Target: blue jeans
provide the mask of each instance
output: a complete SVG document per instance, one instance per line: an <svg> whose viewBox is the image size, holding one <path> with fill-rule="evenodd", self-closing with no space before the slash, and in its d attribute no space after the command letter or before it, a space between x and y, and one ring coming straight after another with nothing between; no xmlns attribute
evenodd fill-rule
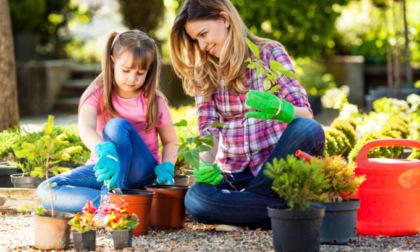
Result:
<svg viewBox="0 0 420 252"><path fill-rule="evenodd" d="M207 224L224 224L254 228L270 228L271 224L267 212L267 206L273 204L284 204L288 202L285 199L279 198L271 188L272 184L272 180L264 175L265 163L258 174L254 177L247 167L242 173L231 174L227 177L231 184L235 187L236 191L224 179L219 185L215 186L203 183L197 183L190 188L187 193L185 199L185 203L187 211L193 218L199 222ZM273 158L284 159L288 154L293 154L299 149L312 155L319 156L323 155L325 143L325 137L323 129L316 121L306 118L296 118L293 122L288 125L271 154L265 162L272 162Z"/></svg>
<svg viewBox="0 0 420 252"><path fill-rule="evenodd" d="M109 121L104 128L103 133L103 137L104 141L111 141L116 145L118 154L120 159L120 172L116 187L123 189L142 189L147 185L153 184L156 177L154 173L154 169L158 163L143 140L129 122L120 118L114 118ZM95 165L92 164L79 167L51 178L50 183L57 183L52 188L52 192L54 200L54 209L59 211L76 212L80 212L88 199L92 201L95 207L100 207L101 189L103 194L104 182L97 182L93 169ZM46 180L37 187L37 197L44 208L51 209L50 196Z"/></svg>

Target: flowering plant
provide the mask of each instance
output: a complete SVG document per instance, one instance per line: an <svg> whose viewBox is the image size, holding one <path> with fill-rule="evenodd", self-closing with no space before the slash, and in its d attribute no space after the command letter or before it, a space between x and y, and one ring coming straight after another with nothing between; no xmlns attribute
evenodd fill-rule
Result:
<svg viewBox="0 0 420 252"><path fill-rule="evenodd" d="M76 231L82 233L88 232L89 231L100 224L100 221L94 221L93 218L96 211L96 208L94 207L92 202L88 200L82 210L82 217L78 214L75 215L68 223L68 224L72 226L70 231Z"/></svg>
<svg viewBox="0 0 420 252"><path fill-rule="evenodd" d="M134 229L138 225L139 221L138 217L134 214L129 214L127 210L127 206L128 204L123 201L125 200L120 199L114 203L108 204L103 204L98 208L97 214L104 217L105 230L115 230Z"/></svg>

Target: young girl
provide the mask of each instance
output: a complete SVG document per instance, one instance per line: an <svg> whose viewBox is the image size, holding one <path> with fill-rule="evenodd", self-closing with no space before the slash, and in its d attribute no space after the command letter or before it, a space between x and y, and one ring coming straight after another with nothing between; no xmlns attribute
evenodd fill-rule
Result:
<svg viewBox="0 0 420 252"><path fill-rule="evenodd" d="M91 157L85 165L52 178L50 183L57 183L53 188L54 204L55 210L74 212L80 212L87 200L92 201L97 208L100 204L101 192L106 195L111 188L129 189L140 189L155 182L166 184L173 184L174 166L178 145L177 139L168 106L164 97L158 90L160 62L160 58L155 41L139 30L133 30L122 33L113 33L109 36L102 61L102 72L82 95L79 107L79 130L80 136L85 145L92 151ZM37 196L44 208L50 209L48 190L44 181L37 189ZM162 157L159 154L158 134L162 143Z"/></svg>
<svg viewBox="0 0 420 252"><path fill-rule="evenodd" d="M194 174L198 182L188 190L185 200L186 208L191 216L198 221L209 224L223 224L239 226L270 228L270 220L267 214L267 205L285 203L284 199L279 198L271 188L273 182L262 173L266 163L271 162L274 158L281 159L299 149L313 155L319 156L323 154L325 139L324 133L320 125L312 119L312 113L305 91L296 79L282 75L276 79L276 84L281 85L280 89L272 94L264 92L263 78L256 74L256 70L248 68L244 61L252 55L244 38L248 38L260 48L260 59L268 64L272 59L277 61L290 71L294 71L289 57L285 49L280 43L255 36L248 31L234 6L227 0L204 1L200 0L186 0L175 19L171 34L171 56L173 65L178 75L183 77L183 88L191 95L195 95L197 110L197 117L200 135L212 135L215 143L212 150L201 154L200 169L196 169ZM215 122L225 123L222 127L208 128ZM227 175L229 182L222 180L221 171Z"/></svg>

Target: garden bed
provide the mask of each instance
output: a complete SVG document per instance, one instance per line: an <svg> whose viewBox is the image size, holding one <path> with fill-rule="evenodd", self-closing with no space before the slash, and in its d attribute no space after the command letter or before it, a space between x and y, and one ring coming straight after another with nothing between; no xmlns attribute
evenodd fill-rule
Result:
<svg viewBox="0 0 420 252"><path fill-rule="evenodd" d="M215 226L211 225L206 225L197 223L187 216L186 222L183 229L167 230L158 230L150 228L148 235L135 237L133 241L133 248L125 251L204 251L273 251L272 238L272 234L271 230L251 230L231 232L219 232L215 231ZM31 251L36 250L33 246L34 240L32 216L21 214L0 213L0 245L1 251ZM367 236L357 236L356 241L348 245L321 245L321 251L338 252L363 251L420 251L420 235L394 237L389 237L381 236L377 237ZM114 251L111 234L102 229L98 231L97 240L97 251ZM72 239L69 251L74 251L74 245Z"/></svg>

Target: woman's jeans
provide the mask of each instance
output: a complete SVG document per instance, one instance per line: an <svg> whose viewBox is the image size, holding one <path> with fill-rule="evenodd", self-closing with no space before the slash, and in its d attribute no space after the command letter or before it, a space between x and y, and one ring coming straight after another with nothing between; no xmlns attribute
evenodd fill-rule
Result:
<svg viewBox="0 0 420 252"><path fill-rule="evenodd" d="M187 211L193 218L199 222L207 224L224 224L254 228L271 228L270 219L267 212L267 206L273 204L284 204L288 202L285 199L279 198L271 188L273 180L265 176L263 172L266 166L264 164L255 178L247 167L242 173L231 174L227 176L231 184L235 187L236 191L224 179L218 186L202 183L197 183L190 188L187 193L185 199L185 203ZM293 154L299 149L311 155L319 156L323 155L325 143L325 137L323 129L316 121L306 118L296 118L293 122L288 125L271 154L265 162L270 164L274 158L283 159L288 155Z"/></svg>
<svg viewBox="0 0 420 252"><path fill-rule="evenodd" d="M123 189L142 189L147 185L153 184L156 177L154 173L154 169L158 163L147 146L139 135L129 122L120 118L114 118L109 121L104 128L103 133L103 137L104 141L109 141L115 144L120 161L120 172L116 187ZM49 183L57 185L52 187L52 194L54 201L54 209L58 211L77 212L81 211L87 200L92 201L95 207L100 207L101 189L105 184L102 182L97 182L93 168L96 165L92 164L79 167L51 178ZM46 180L37 187L37 196L44 208L51 209L50 196Z"/></svg>

